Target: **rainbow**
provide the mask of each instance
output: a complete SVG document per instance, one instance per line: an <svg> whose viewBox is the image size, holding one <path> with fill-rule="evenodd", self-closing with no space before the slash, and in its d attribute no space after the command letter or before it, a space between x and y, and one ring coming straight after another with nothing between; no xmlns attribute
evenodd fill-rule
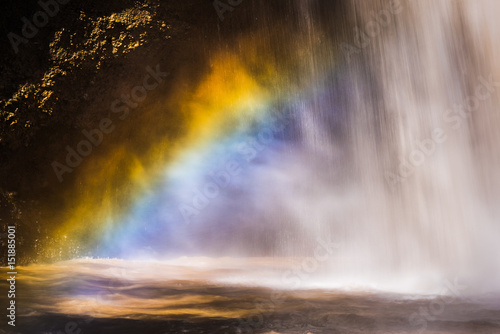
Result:
<svg viewBox="0 0 500 334"><path fill-rule="evenodd" d="M49 248L50 256L77 257L88 256L144 259L178 255L175 249L197 249L196 245L190 245L189 235L203 220L217 205L231 197L231 189L251 186L249 180L253 175L248 166L281 148L288 137L285 130L296 103L317 88L301 67L305 50L298 50L285 65L262 50L262 43L256 43L254 38L240 43L246 52L219 51L211 60L209 72L191 89L175 89L161 101L148 105L142 116L146 124L135 125L132 138L115 145L103 154L84 166L77 185L70 195L74 203L72 209L64 214L54 234L54 242ZM135 138L144 143L145 150L131 154L128 146ZM176 136L161 130L175 128ZM304 49L312 53L310 44ZM165 110L171 111L165 118Z"/></svg>

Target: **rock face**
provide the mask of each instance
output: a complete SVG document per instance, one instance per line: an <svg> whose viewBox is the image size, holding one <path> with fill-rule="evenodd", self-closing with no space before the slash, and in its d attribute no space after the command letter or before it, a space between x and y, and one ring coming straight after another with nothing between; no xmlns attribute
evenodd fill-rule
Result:
<svg viewBox="0 0 500 334"><path fill-rule="evenodd" d="M17 240L22 262L30 262L51 228L53 207L64 210L67 202L64 196L74 190L76 172L60 183L50 163L58 159L64 159L65 147L75 147L82 135L82 130L98 128L100 120L108 114L111 103L121 95L124 87L135 85L142 80L146 66L160 66L163 71L174 73L178 69L188 67L199 69L203 63L199 58L203 34L199 31L215 29L218 22L217 15L209 2L186 1L180 2L146 1L48 1L39 3L3 5L2 12L5 32L2 39L0 91L0 218L4 234L8 223L16 223L22 239Z"/></svg>

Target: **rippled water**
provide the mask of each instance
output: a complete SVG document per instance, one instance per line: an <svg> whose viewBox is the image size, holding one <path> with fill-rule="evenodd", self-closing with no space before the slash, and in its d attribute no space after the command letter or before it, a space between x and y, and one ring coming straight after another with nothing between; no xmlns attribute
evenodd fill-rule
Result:
<svg viewBox="0 0 500 334"><path fill-rule="evenodd" d="M293 290L283 285L285 273L295 268L304 258L261 258L247 259L225 258L182 258L166 262L134 262L119 260L76 260L43 266L35 265L19 268L18 324L16 328L19 333L64 333L66 327L81 329L83 333L380 333L428 333L500 333L500 302L492 296L480 298L469 296L459 282L443 282L443 293L435 295L408 295L357 288L343 289L314 288L309 280L309 286L298 286ZM295 271L294 277L306 276L306 272Z"/></svg>

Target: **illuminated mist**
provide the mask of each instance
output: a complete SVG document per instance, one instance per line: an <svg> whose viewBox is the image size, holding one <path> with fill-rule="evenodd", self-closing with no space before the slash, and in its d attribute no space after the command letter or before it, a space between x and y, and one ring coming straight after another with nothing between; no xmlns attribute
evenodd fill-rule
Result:
<svg viewBox="0 0 500 334"><path fill-rule="evenodd" d="M236 42L210 51L207 72L195 83L176 76L172 91L147 105L140 122L124 133L123 144L111 146L105 155L84 166L77 192L71 194L73 209L55 218L62 222L55 234L60 242L49 251L83 257L165 261L183 256L232 257L311 257L320 242L337 242L340 246L306 283L313 286L436 293L444 280L460 277L470 292L482 293L498 289L500 280L499 237L500 205L500 142L499 83L484 86L484 82L499 77L500 26L495 15L500 8L496 1L401 1L389 11L386 1L353 1L347 5L346 18L362 28L384 9L387 21L376 35L360 37L347 26L347 37L339 38L335 22L321 16L321 3L298 0L289 4L300 13L293 29L282 21L269 22L259 31L242 34ZM129 154L127 143L139 140L145 148L141 155ZM478 102L471 112L459 106ZM472 100L478 89L485 98Z"/></svg>

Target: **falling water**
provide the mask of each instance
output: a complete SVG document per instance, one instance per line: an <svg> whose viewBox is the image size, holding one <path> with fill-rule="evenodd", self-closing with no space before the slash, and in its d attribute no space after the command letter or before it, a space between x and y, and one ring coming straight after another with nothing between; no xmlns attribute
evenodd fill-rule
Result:
<svg viewBox="0 0 500 334"><path fill-rule="evenodd" d="M262 157L250 171L253 182L234 203L220 208L213 221L222 220L237 211L255 230L275 227L274 238L262 242L260 247L271 242L278 253L311 254L319 238L327 238L343 244L328 261L329 271L318 276L323 283L335 286L359 285L406 291L437 291L444 280L460 277L472 291L498 289L499 259L492 254L498 254L499 220L499 138L495 126L500 124L498 106L498 40L499 27L492 16L500 6L493 1L440 1L350 2L345 12L356 25L346 35L343 44L335 47L336 60L327 59L332 47L335 22L328 22L322 26L316 1L297 1L297 7L304 17L299 21L304 38L297 38L297 42L286 40L294 48L304 50L302 75L310 80L307 92L298 92L290 104L295 124L283 150L276 150ZM343 67L331 73L333 65Z"/></svg>
<svg viewBox="0 0 500 334"><path fill-rule="evenodd" d="M262 168L257 188L265 190L255 200L270 211L269 220L285 215L289 223L299 227L300 232L293 241L298 246L327 236L343 244L329 262L329 272L321 279L336 286L355 284L405 291L416 289L436 291L444 279L461 278L473 292L499 289L500 260L492 254L498 254L499 223L500 140L497 128L500 124L498 107L499 69L498 56L500 27L492 15L500 9L496 1L396 1L392 3L381 1L351 1L346 12L358 27L343 46L342 52L348 65L332 77L322 78L324 62L317 53L310 52L308 60L315 93L294 105L298 127L298 142L291 151ZM317 29L311 21L315 3L301 1L301 10L306 11L304 29L312 41L321 39L326 31Z"/></svg>
<svg viewBox="0 0 500 334"><path fill-rule="evenodd" d="M325 5L318 1L296 1L294 7L298 14L296 22L298 32L293 38L276 22L267 23L281 36L279 48L299 51L300 66L295 83L299 88L278 96L279 108L285 109L291 122L281 131L275 131L271 144L259 141L259 131L239 141L245 144L255 138L254 156L244 163L243 173L236 179L197 216L189 229L189 237L201 243L204 254L241 255L311 256L323 240L339 243L339 247L307 281L312 285L336 287L359 287L408 292L438 292L446 280L460 279L471 292L484 292L499 289L500 260L494 254L498 254L500 161L499 139L494 125L500 125L497 90L499 42L495 38L500 32L493 15L500 7L495 1L352 1L341 7L346 27L339 30L337 23L322 15ZM226 152L229 156L238 154L238 149ZM280 116L273 121L280 124Z"/></svg>

